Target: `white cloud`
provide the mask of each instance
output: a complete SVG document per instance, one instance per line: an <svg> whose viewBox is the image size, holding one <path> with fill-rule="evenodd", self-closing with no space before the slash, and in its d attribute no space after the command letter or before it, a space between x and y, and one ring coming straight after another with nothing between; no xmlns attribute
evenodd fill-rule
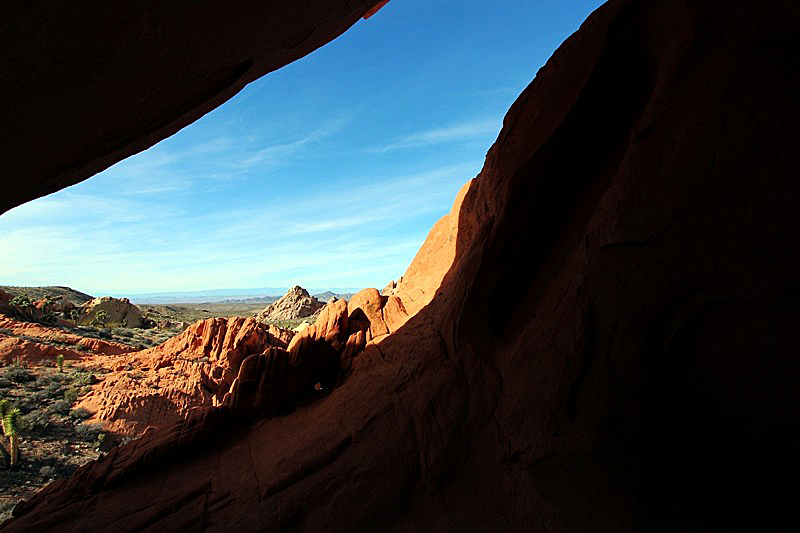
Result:
<svg viewBox="0 0 800 533"><path fill-rule="evenodd" d="M399 149L403 149L471 139L492 134L496 134L500 131L501 123L498 119L487 119L485 120L471 121L440 128L418 132L404 136L400 140L379 147L373 150L382 153Z"/></svg>

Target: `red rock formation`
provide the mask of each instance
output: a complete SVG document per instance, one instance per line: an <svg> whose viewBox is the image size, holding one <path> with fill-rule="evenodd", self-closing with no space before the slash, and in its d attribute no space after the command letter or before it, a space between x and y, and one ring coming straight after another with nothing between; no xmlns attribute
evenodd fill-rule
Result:
<svg viewBox="0 0 800 533"><path fill-rule="evenodd" d="M199 321L177 336L156 347L119 357L94 360L112 371L104 375L103 382L80 400L79 406L94 414L91 421L120 432L137 434L149 427L163 427L182 420L192 409L203 406L219 405L237 376L242 362L250 355L262 353L272 347L286 348L294 332L259 323L252 318L211 318Z"/></svg>
<svg viewBox="0 0 800 533"><path fill-rule="evenodd" d="M117 355L134 351L131 347L120 343L85 337L76 334L68 333L61 329L43 326L39 324L18 321L0 316L0 329L7 333L0 332L0 359L4 364L8 364L18 357L25 362L34 363L47 359L54 361L56 356L62 354L66 359L79 360L91 360L96 355ZM30 339L41 339L40 343ZM21 336L26 338L17 338Z"/></svg>
<svg viewBox="0 0 800 533"><path fill-rule="evenodd" d="M479 175L462 194L452 250L437 237L426 240L425 268L410 268L401 285L416 271L428 289L415 295L411 281L405 289L421 309L398 293L411 319L378 342L367 342L371 323L331 305L290 347L247 359L229 406L205 410L110 453L17 507L8 531L115 529L485 531L590 530L793 530L800 433L798 429L800 225L797 220L800 131L796 109L800 84L799 3L777 0L767 8L743 1L697 0L611 0L565 42L512 107ZM352 339L366 346L354 352L347 379L318 402L295 401L294 412L273 408L304 389L287 383L296 375L310 383L325 354L316 350ZM265 376L280 376L274 396ZM298 367L309 350L310 368Z"/></svg>

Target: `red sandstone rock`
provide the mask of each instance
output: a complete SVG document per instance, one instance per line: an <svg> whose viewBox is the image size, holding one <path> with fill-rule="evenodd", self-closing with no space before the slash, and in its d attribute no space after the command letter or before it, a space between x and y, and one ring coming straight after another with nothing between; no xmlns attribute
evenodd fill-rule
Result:
<svg viewBox="0 0 800 533"><path fill-rule="evenodd" d="M387 297L386 302L381 311L383 320L389 332L395 332L407 321L409 317L402 300L397 296L392 295Z"/></svg>
<svg viewBox="0 0 800 533"><path fill-rule="evenodd" d="M54 360L57 355L62 354L66 359L83 360L91 360L94 354L105 355L116 355L135 351L131 347L120 343L98 339L85 337L56 328L28 322L22 322L0 316L0 330L7 330L9 335L0 334L0 359L4 364L8 364L18 357L27 362L34 363L45 359ZM24 336L30 338L41 339L42 343L18 338L14 336ZM46 340L57 344L45 344Z"/></svg>
<svg viewBox="0 0 800 533"><path fill-rule="evenodd" d="M96 361L111 370L102 383L80 400L79 405L94 414L91 421L104 424L107 428L126 433L140 433L149 426L164 427L182 420L192 409L204 406L219 405L236 378L243 360L253 354L259 354L272 347L286 348L293 332L257 322L252 318L211 318L199 321L182 333L158 346L120 357Z"/></svg>
<svg viewBox="0 0 800 533"><path fill-rule="evenodd" d="M449 219L435 228L397 291L411 318L396 331L371 344L362 317L342 328L341 314L330 312L323 323L333 339L365 348L354 356L346 381L323 398L277 416L247 419L258 398L269 398L269 376L282 375L308 351L328 344L315 335L299 334L288 355L276 349L247 359L235 406L200 410L171 427L154 431L52 485L18 508L6 531L62 529L245 530L534 531L725 530L796 529L794 489L799 476L798 386L800 225L797 221L800 140L796 88L800 86L800 5L794 1L774 1L767 9L744 1L676 0L668 4L644 0L611 0L564 43L511 108L480 175L463 190Z"/></svg>
<svg viewBox="0 0 800 533"><path fill-rule="evenodd" d="M348 315L351 322L356 317L361 317L366 318L372 338L387 334L389 331L383 318L382 309L386 299L375 288L369 288L361 291L354 295L348 303L347 308Z"/></svg>

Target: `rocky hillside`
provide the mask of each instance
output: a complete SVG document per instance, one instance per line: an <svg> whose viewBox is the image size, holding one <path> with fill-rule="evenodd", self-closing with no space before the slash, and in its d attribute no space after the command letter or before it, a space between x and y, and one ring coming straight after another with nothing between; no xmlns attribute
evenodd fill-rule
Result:
<svg viewBox="0 0 800 533"><path fill-rule="evenodd" d="M147 326L140 309L126 298L101 297L93 299L86 303L82 306L79 324L84 325L90 324L102 317L104 326L120 326L136 328Z"/></svg>
<svg viewBox="0 0 800 533"><path fill-rule="evenodd" d="M75 306L79 306L93 299L94 297L68 287L60 286L32 287L4 286L0 286L0 290L4 290L14 296L26 296L33 300L38 300L48 298L55 300L60 299L72 302Z"/></svg>
<svg viewBox="0 0 800 533"><path fill-rule="evenodd" d="M272 320L289 320L309 317L318 312L325 304L310 295L307 290L299 286L294 286L281 298L268 306L262 311L256 314L255 318L260 321L265 322Z"/></svg>

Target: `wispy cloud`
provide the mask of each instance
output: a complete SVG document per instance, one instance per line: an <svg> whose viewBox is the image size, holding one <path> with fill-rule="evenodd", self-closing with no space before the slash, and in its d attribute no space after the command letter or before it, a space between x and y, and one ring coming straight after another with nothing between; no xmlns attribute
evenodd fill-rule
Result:
<svg viewBox="0 0 800 533"><path fill-rule="evenodd" d="M473 162L446 165L419 173L353 177L354 186L335 181L306 193L298 189L292 197L264 198L258 208L230 204L205 213L153 204L144 196L106 194L90 195L68 191L16 208L0 218L0 248L9 259L0 263L0 283L66 284L93 293L145 292L155 290L187 290L220 286L237 287L302 284L322 286L380 286L402 274L433 222L448 210L457 188L477 171Z"/></svg>
<svg viewBox="0 0 800 533"><path fill-rule="evenodd" d="M342 115L333 118L324 123L298 139L288 142L273 144L254 150L250 155L241 160L241 166L247 167L280 161L284 162L287 157L300 151L310 144L326 138L342 130L350 119L348 116Z"/></svg>
<svg viewBox="0 0 800 533"><path fill-rule="evenodd" d="M404 136L397 141L376 148L372 151L383 153L399 149L416 148L424 146L470 139L498 133L502 123L496 119L483 120L471 121L440 128L417 132Z"/></svg>

